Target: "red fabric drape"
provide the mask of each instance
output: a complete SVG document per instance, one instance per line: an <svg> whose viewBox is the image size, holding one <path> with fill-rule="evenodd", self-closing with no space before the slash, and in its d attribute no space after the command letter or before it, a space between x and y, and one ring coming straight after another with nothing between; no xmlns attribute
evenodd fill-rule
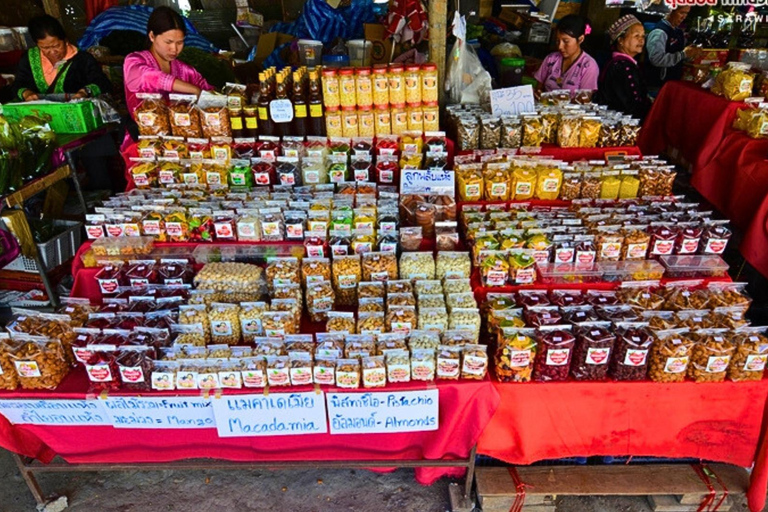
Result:
<svg viewBox="0 0 768 512"><path fill-rule="evenodd" d="M101 13L110 8L118 5L118 0L85 0L86 20L88 24L97 16Z"/></svg>

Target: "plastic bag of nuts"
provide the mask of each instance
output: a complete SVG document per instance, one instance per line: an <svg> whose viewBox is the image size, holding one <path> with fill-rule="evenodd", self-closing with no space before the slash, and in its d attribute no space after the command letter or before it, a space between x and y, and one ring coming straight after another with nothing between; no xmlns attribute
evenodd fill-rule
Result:
<svg viewBox="0 0 768 512"><path fill-rule="evenodd" d="M301 284L299 270L300 272L299 262L297 258L293 257L278 257L274 258L270 258L267 263L266 274L267 280L271 290L288 284Z"/></svg>
<svg viewBox="0 0 768 512"><path fill-rule="evenodd" d="M32 336L20 334L13 334L11 338L6 344L8 352L8 359L13 363L20 384L23 389L41 389L54 390L69 372L69 368L62 345L58 340L53 340L40 336Z"/></svg>
<svg viewBox="0 0 768 512"><path fill-rule="evenodd" d="M438 253L436 261L436 278L441 279L446 278L450 279L463 278L469 278L471 273L471 259L469 253L465 252L454 252L442 251Z"/></svg>
<svg viewBox="0 0 768 512"><path fill-rule="evenodd" d="M400 258L399 270L401 279L435 279L435 262L432 253L422 252L415 252L413 253L403 253Z"/></svg>
<svg viewBox="0 0 768 512"><path fill-rule="evenodd" d="M488 368L488 362L487 345L468 344L463 346L462 357L461 379L483 380L487 374Z"/></svg>
<svg viewBox="0 0 768 512"><path fill-rule="evenodd" d="M687 373L689 378L697 382L722 382L725 378L735 350L735 346L728 338L728 331L724 329L703 329L692 335L695 343Z"/></svg>
<svg viewBox="0 0 768 512"><path fill-rule="evenodd" d="M752 299L746 293L746 289L747 283L731 282L713 282L708 285L707 290L709 293L709 301L708 306L713 308L720 307L740 307L746 309L750 306Z"/></svg>
<svg viewBox="0 0 768 512"><path fill-rule="evenodd" d="M423 330L434 330L442 333L448 326L448 314L445 308L442 308L420 308L418 312L418 329Z"/></svg>
<svg viewBox="0 0 768 512"><path fill-rule="evenodd" d="M326 332L338 332L355 333L356 331L355 316L353 312L329 311L327 314Z"/></svg>
<svg viewBox="0 0 768 512"><path fill-rule="evenodd" d="M262 324L265 335L272 337L281 337L287 334L294 334L298 332L298 327L294 321L294 314L289 311L267 311L262 314Z"/></svg>
<svg viewBox="0 0 768 512"><path fill-rule="evenodd" d="M239 316L241 333L243 340L247 343L252 343L254 338L263 334L262 319L262 313L268 310L267 304L263 302L245 302L240 304L240 311Z"/></svg>
<svg viewBox="0 0 768 512"><path fill-rule="evenodd" d="M332 264L332 272L334 285L336 292L337 304L344 306L354 306L357 301L357 288L358 284L361 280L362 273L360 255L350 255L348 256L334 256Z"/></svg>
<svg viewBox="0 0 768 512"><path fill-rule="evenodd" d="M207 263L196 276L194 282L197 289L206 290L213 290L219 292L246 292L260 294L263 289L263 270L258 266L244 263L222 262Z"/></svg>
<svg viewBox="0 0 768 512"><path fill-rule="evenodd" d="M414 287L416 294L420 296L425 295L443 294L443 289L441 281L434 279L423 279L414 282Z"/></svg>
<svg viewBox="0 0 768 512"><path fill-rule="evenodd" d="M412 293L392 293L387 295L386 301L388 307L401 306L416 306L416 300Z"/></svg>
<svg viewBox="0 0 768 512"><path fill-rule="evenodd" d="M398 349L400 350L388 350L385 355L387 371L387 381L391 383L406 382L410 382L411 378L410 358L407 350Z"/></svg>
<svg viewBox="0 0 768 512"><path fill-rule="evenodd" d="M171 130L174 136L196 138L200 138L202 134L199 111L195 105L197 98L195 95L174 94L169 94L169 117Z"/></svg>
<svg viewBox="0 0 768 512"><path fill-rule="evenodd" d="M214 343L223 343L229 345L235 345L239 343L241 339L241 332L239 315L240 313L240 306L236 304L213 303L208 313L211 329L211 341Z"/></svg>
<svg viewBox="0 0 768 512"><path fill-rule="evenodd" d="M327 258L304 258L301 262L301 280L304 285L307 286L324 281L331 282L331 261Z"/></svg>
<svg viewBox="0 0 768 512"><path fill-rule="evenodd" d="M383 311L381 312L362 312L358 313L358 317L356 330L357 334L379 334L385 331L385 316Z"/></svg>
<svg viewBox="0 0 768 512"><path fill-rule="evenodd" d="M409 337L408 345L411 350L418 349L432 349L436 350L440 344L440 333L435 331L419 330L411 330Z"/></svg>
<svg viewBox="0 0 768 512"><path fill-rule="evenodd" d="M413 293L414 289L412 284L410 280L401 279L401 280L388 281L386 284L386 294L401 293Z"/></svg>
<svg viewBox="0 0 768 512"><path fill-rule="evenodd" d="M534 368L534 381L562 381L567 380L571 361L573 348L576 340L570 331L571 327L555 325L540 328L537 332L537 353Z"/></svg>
<svg viewBox="0 0 768 512"><path fill-rule="evenodd" d="M574 350L571 371L572 377L576 380L592 381L605 380L607 376L611 354L613 350L616 339L615 335L610 331L611 324L607 322L587 322L577 325L576 336L576 344Z"/></svg>
<svg viewBox="0 0 768 512"><path fill-rule="evenodd" d="M417 326L417 318L415 306L389 306L386 316L386 322L387 330L391 332L402 332L407 334Z"/></svg>
<svg viewBox="0 0 768 512"><path fill-rule="evenodd" d="M384 298L386 295L386 288L385 283L381 282L360 282L358 285L358 299L373 298Z"/></svg>
<svg viewBox="0 0 768 512"><path fill-rule="evenodd" d="M0 389L12 391L19 387L19 379L13 362L9 356L9 351L11 347L9 343L9 335L5 333L0 333Z"/></svg>
<svg viewBox="0 0 768 512"><path fill-rule="evenodd" d="M411 372L412 380L417 381L434 381L436 371L435 354L435 350L431 349L413 349L411 352Z"/></svg>
<svg viewBox="0 0 768 512"><path fill-rule="evenodd" d="M439 346L436 353L436 378L439 380L458 380L461 373L461 363L462 347L458 346Z"/></svg>
<svg viewBox="0 0 768 512"><path fill-rule="evenodd" d="M619 298L623 304L631 306L635 310L640 312L648 310L660 310L664 305L665 300L661 295L654 293L653 288L656 283L652 282L624 282L617 292Z"/></svg>
<svg viewBox="0 0 768 512"><path fill-rule="evenodd" d="M385 360L385 356L370 356L362 358L361 362L363 387L368 388L376 388L386 386L387 374Z"/></svg>
<svg viewBox="0 0 768 512"><path fill-rule="evenodd" d="M182 324L198 326L204 336L205 344L210 343L211 337L211 326L207 311L207 307L204 305L184 305L179 307L179 323Z"/></svg>
<svg viewBox="0 0 768 512"><path fill-rule="evenodd" d="M161 94L137 93L136 98L142 100L134 113L134 117L136 121L141 135L166 135L171 133L171 129L167 107Z"/></svg>
<svg viewBox="0 0 768 512"><path fill-rule="evenodd" d="M339 388L352 389L356 389L360 387L361 378L360 361L357 359L339 359L336 363L336 384Z"/></svg>
<svg viewBox="0 0 768 512"><path fill-rule="evenodd" d="M646 378L648 363L648 353L653 341L653 336L643 323L619 323L616 330L617 340L614 353L610 367L610 373L612 378L619 381L642 380Z"/></svg>
<svg viewBox="0 0 768 512"><path fill-rule="evenodd" d="M331 283L327 281L321 281L307 286L306 295L306 306L312 322L321 322L327 320L327 313L334 308L335 294Z"/></svg>
<svg viewBox="0 0 768 512"><path fill-rule="evenodd" d="M648 375L653 382L683 382L688 368L694 343L688 336L688 329L656 330L657 341L651 346Z"/></svg>
<svg viewBox="0 0 768 512"><path fill-rule="evenodd" d="M501 382L531 382L533 370L537 349L537 345L534 337L536 332L532 329L523 329L507 327L500 329L495 357L495 369L497 379Z"/></svg>
<svg viewBox="0 0 768 512"><path fill-rule="evenodd" d="M417 304L419 308L446 308L446 300L442 294L428 294L426 295L419 295L418 299ZM473 303L468 307L474 306L474 300Z"/></svg>
<svg viewBox="0 0 768 512"><path fill-rule="evenodd" d="M446 278L443 282L443 289L445 294L464 293L472 293L472 288L469 279L452 279Z"/></svg>
<svg viewBox="0 0 768 512"><path fill-rule="evenodd" d="M452 308L449 318L448 328L452 330L457 330L471 332L473 341L476 343L478 341L482 322L479 309L475 308Z"/></svg>
<svg viewBox="0 0 768 512"><path fill-rule="evenodd" d="M766 327L744 327L735 331L733 341L736 347L728 372L729 379L735 382L746 381L758 381L763 378L765 367L768 360L768 339L765 335Z"/></svg>
<svg viewBox="0 0 768 512"><path fill-rule="evenodd" d="M398 266L396 254L387 252L367 252L362 255L362 279L365 281L385 281L398 278Z"/></svg>

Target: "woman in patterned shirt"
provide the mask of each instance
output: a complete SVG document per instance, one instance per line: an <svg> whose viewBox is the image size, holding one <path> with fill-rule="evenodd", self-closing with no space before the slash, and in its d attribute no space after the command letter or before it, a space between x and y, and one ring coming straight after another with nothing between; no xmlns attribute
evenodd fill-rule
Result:
<svg viewBox="0 0 768 512"><path fill-rule="evenodd" d="M642 52L645 40L644 28L638 19L631 15L626 15L619 19L607 30L613 49L613 55L601 72L598 82L598 92L596 96L596 101L607 106L612 109L642 120L650 109L651 103L641 72L635 57Z"/></svg>
<svg viewBox="0 0 768 512"><path fill-rule="evenodd" d="M582 17L574 15L567 15L561 19L557 26L556 32L557 52L552 53L546 57L533 77L539 82L538 91L547 91L567 89L573 92L577 90L597 90L598 66L593 58L582 50L581 46L586 36L591 32L591 28Z"/></svg>

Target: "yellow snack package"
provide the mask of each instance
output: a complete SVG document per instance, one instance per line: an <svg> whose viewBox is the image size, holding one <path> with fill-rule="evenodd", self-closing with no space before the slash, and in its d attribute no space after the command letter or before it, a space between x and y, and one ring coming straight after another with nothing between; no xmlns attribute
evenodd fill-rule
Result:
<svg viewBox="0 0 768 512"><path fill-rule="evenodd" d="M557 132L557 144L561 147L578 147L580 141L581 125L582 121L580 116L572 114L569 114L561 116Z"/></svg>
<svg viewBox="0 0 768 512"><path fill-rule="evenodd" d="M602 121L600 117L596 116L584 116L581 121L579 136L579 147L590 148L597 146L602 125Z"/></svg>
<svg viewBox="0 0 768 512"><path fill-rule="evenodd" d="M615 171L604 171L602 175L600 194L600 199L616 200L618 198L622 181L620 175L620 171Z"/></svg>
<svg viewBox="0 0 768 512"><path fill-rule="evenodd" d="M534 197L535 190L537 183L537 174L535 170L529 166L513 167L511 178L512 188L512 199L518 201L530 199Z"/></svg>
<svg viewBox="0 0 768 512"><path fill-rule="evenodd" d="M545 135L543 122L541 116L537 114L530 115L526 115L522 116L523 132L523 137L522 146L531 146L538 147L543 143Z"/></svg>
<svg viewBox="0 0 768 512"><path fill-rule="evenodd" d="M632 199L638 196L640 182L637 170L624 170L621 175L621 183L619 193L619 199Z"/></svg>
<svg viewBox="0 0 768 512"><path fill-rule="evenodd" d="M486 200L493 201L507 201L510 197L510 183L507 163L491 163L486 165L483 175L484 181L484 196Z"/></svg>
<svg viewBox="0 0 768 512"><path fill-rule="evenodd" d="M537 181L535 197L538 199L547 200L554 200L558 198L563 179L563 173L558 167L542 167L537 170Z"/></svg>
<svg viewBox="0 0 768 512"><path fill-rule="evenodd" d="M473 163L471 164L462 164L456 165L456 172L458 184L459 201L479 201L483 199L484 181L482 170L482 164Z"/></svg>

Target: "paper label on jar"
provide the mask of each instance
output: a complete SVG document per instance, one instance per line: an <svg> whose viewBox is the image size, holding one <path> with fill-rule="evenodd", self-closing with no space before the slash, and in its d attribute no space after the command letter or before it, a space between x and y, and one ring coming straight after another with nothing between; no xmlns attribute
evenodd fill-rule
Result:
<svg viewBox="0 0 768 512"><path fill-rule="evenodd" d="M231 321L225 320L212 321L211 322L211 331L212 336L232 336L232 325Z"/></svg>
<svg viewBox="0 0 768 512"><path fill-rule="evenodd" d="M686 371L689 361L689 357L669 357L666 361L664 371L666 373L676 374L683 373Z"/></svg>
<svg viewBox="0 0 768 512"><path fill-rule="evenodd" d="M627 259L645 259L647 253L648 247L647 243L632 243L627 245Z"/></svg>
<svg viewBox="0 0 768 512"><path fill-rule="evenodd" d="M374 281L387 281L387 280L389 276L388 272L384 271L385 272L372 272L370 275L371 280Z"/></svg>
<svg viewBox="0 0 768 512"><path fill-rule="evenodd" d="M720 373L726 371L730 360L730 356L710 356L707 361L706 372L713 373Z"/></svg>
<svg viewBox="0 0 768 512"><path fill-rule="evenodd" d="M648 350L644 350L628 349L625 355L623 364L627 366L641 366L645 364L647 358Z"/></svg>
<svg viewBox="0 0 768 512"><path fill-rule="evenodd" d="M215 389L220 387L218 372L212 373L198 373L197 378L197 385L199 389Z"/></svg>
<svg viewBox="0 0 768 512"><path fill-rule="evenodd" d="M238 389L242 388L242 383L241 376L240 372L234 371L218 371L218 378L221 388L234 389Z"/></svg>
<svg viewBox="0 0 768 512"><path fill-rule="evenodd" d="M357 286L358 277L354 274L350 275L339 275L337 278L337 286L340 288L353 288Z"/></svg>
<svg viewBox="0 0 768 512"><path fill-rule="evenodd" d="M566 348L564 349L548 349L546 357L546 364L552 366L562 366L568 364L569 359L570 349Z"/></svg>
<svg viewBox="0 0 768 512"><path fill-rule="evenodd" d="M304 182L307 184L315 184L319 183L320 179L320 172L313 170L305 170L304 173Z"/></svg>
<svg viewBox="0 0 768 512"><path fill-rule="evenodd" d="M251 388L261 388L265 386L264 371L257 369L252 370L245 370L241 371L242 382L244 387Z"/></svg>
<svg viewBox="0 0 768 512"><path fill-rule="evenodd" d="M413 380L426 381L434 380L435 374L435 367L434 362L430 360L431 361L412 361L411 366L411 374Z"/></svg>
<svg viewBox="0 0 768 512"><path fill-rule="evenodd" d="M217 185L221 184L221 174L217 172L211 171L207 171L206 174L206 180L209 185Z"/></svg>
<svg viewBox="0 0 768 512"><path fill-rule="evenodd" d="M531 195L533 186L531 182L521 182L523 181L515 183L515 196L527 196Z"/></svg>
<svg viewBox="0 0 768 512"><path fill-rule="evenodd" d="M481 357L473 356L465 356L463 361L462 370L463 373L473 375L477 375L479 376L484 374L486 370L487 363L487 359Z"/></svg>
<svg viewBox="0 0 768 512"><path fill-rule="evenodd" d="M575 260L576 263L594 263L596 259L596 251L576 251Z"/></svg>
<svg viewBox="0 0 768 512"><path fill-rule="evenodd" d="M667 255L672 254L674 247L674 241L668 240L656 240L652 247L652 254L659 255Z"/></svg>
<svg viewBox="0 0 768 512"><path fill-rule="evenodd" d="M89 378L93 382L111 382L113 379L110 368L109 364L98 364L94 365L84 365Z"/></svg>
<svg viewBox="0 0 768 512"><path fill-rule="evenodd" d="M365 387L382 387L386 385L386 368L371 368L369 369L363 369L363 382Z"/></svg>
<svg viewBox="0 0 768 512"><path fill-rule="evenodd" d="M445 358L437 357L437 378L458 378L460 373L460 360L457 358Z"/></svg>
<svg viewBox="0 0 768 512"><path fill-rule="evenodd" d="M335 369L327 367L315 366L313 369L313 379L315 384L324 385L334 385L335 381Z"/></svg>
<svg viewBox="0 0 768 512"><path fill-rule="evenodd" d="M529 350L510 350L508 355L509 359L509 366L515 368L527 367L531 364L533 357L533 353Z"/></svg>
<svg viewBox="0 0 768 512"><path fill-rule="evenodd" d="M412 324L409 322L391 322L391 332L402 332L409 333L412 328Z"/></svg>
<svg viewBox="0 0 768 512"><path fill-rule="evenodd" d="M177 222L167 222L165 226L166 228L166 233L170 236L175 237L179 237L183 235L183 228L181 223Z"/></svg>
<svg viewBox="0 0 768 512"><path fill-rule="evenodd" d="M20 377L28 378L32 378L41 377L41 373L38 365L36 361L13 361L17 372Z"/></svg>
<svg viewBox="0 0 768 512"><path fill-rule="evenodd" d="M294 239L303 240L304 236L303 224L286 224L286 236L290 239Z"/></svg>
<svg viewBox="0 0 768 512"><path fill-rule="evenodd" d="M465 197L469 198L473 198L480 197L481 193L481 189L479 184L469 184L465 186Z"/></svg>
<svg viewBox="0 0 768 512"><path fill-rule="evenodd" d="M191 124L191 117L189 113L173 113L174 125L181 127L189 127Z"/></svg>
<svg viewBox="0 0 768 512"><path fill-rule="evenodd" d="M559 263L572 263L575 255L575 252L573 248L561 248L555 250L555 261Z"/></svg>
<svg viewBox="0 0 768 512"><path fill-rule="evenodd" d="M507 276L507 272L494 270L490 270L486 272L486 286L503 286L506 284Z"/></svg>
<svg viewBox="0 0 768 512"><path fill-rule="evenodd" d="M151 386L153 390L173 390L175 386L174 382L175 374L170 372L152 372L151 379Z"/></svg>
<svg viewBox="0 0 768 512"><path fill-rule="evenodd" d="M607 259L612 260L614 259L619 260L620 256L622 244L618 243L609 242L601 244L601 259Z"/></svg>
<svg viewBox="0 0 768 512"><path fill-rule="evenodd" d="M176 375L176 385L177 389L197 389L197 383L198 373L189 371L179 371Z"/></svg>
<svg viewBox="0 0 768 512"><path fill-rule="evenodd" d="M392 234L396 233L397 229L397 224L394 222L381 222L379 226L379 228L382 234Z"/></svg>
<svg viewBox="0 0 768 512"><path fill-rule="evenodd" d="M383 170L379 171L379 182L382 183L393 183L394 179L394 171L392 170Z"/></svg>
<svg viewBox="0 0 768 512"><path fill-rule="evenodd" d="M354 172L354 177L355 181L360 182L367 182L369 179L369 171L366 169L355 169Z"/></svg>
<svg viewBox="0 0 768 512"><path fill-rule="evenodd" d="M716 238L711 238L707 240L704 251L707 254L722 254L727 246L728 239Z"/></svg>
<svg viewBox="0 0 768 512"><path fill-rule="evenodd" d="M270 176L269 172L257 172L253 173L255 185L266 186L270 184Z"/></svg>
<svg viewBox="0 0 768 512"><path fill-rule="evenodd" d="M382 242L379 246L379 252L395 253L397 252L397 248L398 246L396 242Z"/></svg>
<svg viewBox="0 0 768 512"><path fill-rule="evenodd" d="M610 348L589 348L587 352L586 359L586 363L592 365L603 365L608 363L609 359L610 352Z"/></svg>
<svg viewBox="0 0 768 512"><path fill-rule="evenodd" d="M748 355L743 368L744 371L754 371L756 372L765 370L766 363L768 360L768 355Z"/></svg>
<svg viewBox="0 0 768 512"><path fill-rule="evenodd" d="M290 374L291 384L295 386L302 385L307 385L312 383L312 372L311 367L303 367L299 368L290 368Z"/></svg>
<svg viewBox="0 0 768 512"><path fill-rule="evenodd" d="M410 374L410 366L407 364L389 364L388 367L388 378L389 382L393 383L398 382L410 382L411 375Z"/></svg>
<svg viewBox="0 0 768 512"><path fill-rule="evenodd" d="M285 386L290 384L290 373L288 368L277 368L273 369L267 369L267 379L270 386Z"/></svg>
<svg viewBox="0 0 768 512"><path fill-rule="evenodd" d="M507 192L507 183L492 183L491 188L491 196L506 196Z"/></svg>
<svg viewBox="0 0 768 512"><path fill-rule="evenodd" d="M340 371L336 373L336 383L338 387L343 388L349 388L351 389L358 388L360 384L360 375L356 372L348 372Z"/></svg>
<svg viewBox="0 0 768 512"><path fill-rule="evenodd" d="M515 271L515 282L518 284L529 284L535 282L536 276L536 269L533 267L530 268L522 269Z"/></svg>

